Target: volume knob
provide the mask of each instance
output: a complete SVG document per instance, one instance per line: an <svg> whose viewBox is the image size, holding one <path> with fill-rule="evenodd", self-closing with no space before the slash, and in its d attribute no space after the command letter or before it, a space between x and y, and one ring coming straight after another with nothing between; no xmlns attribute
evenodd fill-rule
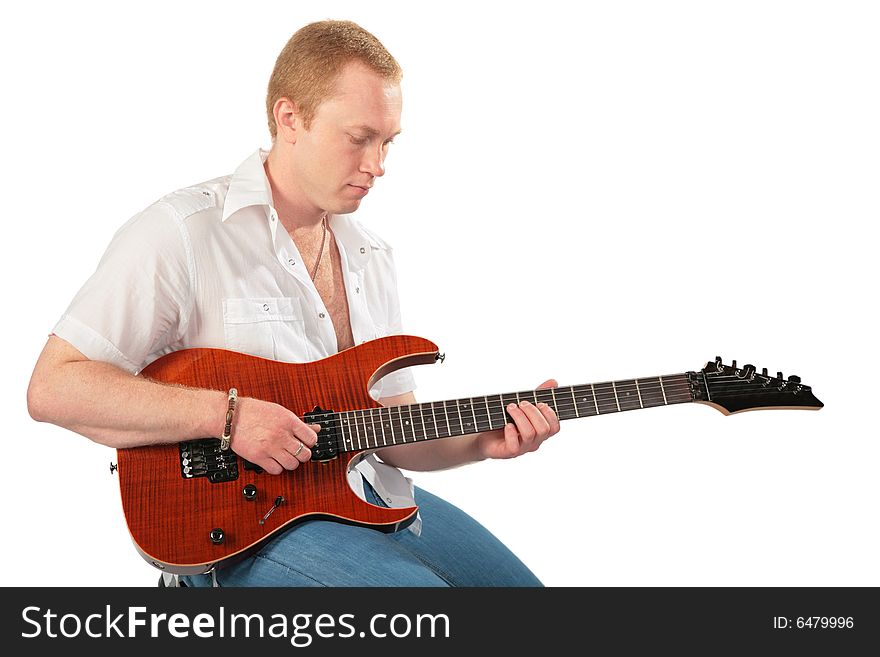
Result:
<svg viewBox="0 0 880 657"><path fill-rule="evenodd" d="M224 531L220 528L214 528L210 533L210 539L213 544L218 545L222 544L225 539L225 535Z"/></svg>
<svg viewBox="0 0 880 657"><path fill-rule="evenodd" d="M253 501L256 497L257 493L257 489L255 485L251 484L247 484L243 489L243 494L245 498L249 501Z"/></svg>

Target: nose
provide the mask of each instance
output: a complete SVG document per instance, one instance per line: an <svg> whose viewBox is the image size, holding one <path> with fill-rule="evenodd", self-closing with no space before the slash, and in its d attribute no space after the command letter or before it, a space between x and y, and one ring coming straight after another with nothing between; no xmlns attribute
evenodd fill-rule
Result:
<svg viewBox="0 0 880 657"><path fill-rule="evenodd" d="M361 171L368 173L374 177L381 177L385 174L384 161L386 153L384 148L380 145L378 149L374 150L368 150L365 154L361 164Z"/></svg>

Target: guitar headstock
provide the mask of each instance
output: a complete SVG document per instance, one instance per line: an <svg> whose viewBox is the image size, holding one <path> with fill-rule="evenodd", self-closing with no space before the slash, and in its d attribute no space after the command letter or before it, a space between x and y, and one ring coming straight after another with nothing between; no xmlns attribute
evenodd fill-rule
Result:
<svg viewBox="0 0 880 657"><path fill-rule="evenodd" d="M810 387L803 384L798 376L792 375L785 379L781 371L775 376L769 376L766 367L759 374L756 367L750 364L738 368L735 360L729 365L723 365L721 357L717 357L698 372L688 372L694 396L694 401L706 403L712 405L725 414L761 409L778 409L782 408L818 410L825 405L814 396Z"/></svg>

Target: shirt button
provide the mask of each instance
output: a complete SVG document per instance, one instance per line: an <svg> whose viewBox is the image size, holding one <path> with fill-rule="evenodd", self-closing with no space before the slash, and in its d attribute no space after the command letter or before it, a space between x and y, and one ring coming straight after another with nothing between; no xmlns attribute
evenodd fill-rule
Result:
<svg viewBox="0 0 880 657"><path fill-rule="evenodd" d="M325 319L325 314L323 313L319 313L319 317L323 319L324 317Z"/></svg>
<svg viewBox="0 0 880 657"><path fill-rule="evenodd" d="M359 287L356 287L356 293L359 293Z"/></svg>
<svg viewBox="0 0 880 657"><path fill-rule="evenodd" d="M360 253L363 254L367 251L365 249L364 247L360 247Z"/></svg>
<svg viewBox="0 0 880 657"><path fill-rule="evenodd" d="M288 260L289 265L293 266L296 264L295 260L291 258L291 259Z"/></svg>
<svg viewBox="0 0 880 657"><path fill-rule="evenodd" d="M264 303L262 307L264 311L269 311L269 305Z"/></svg>

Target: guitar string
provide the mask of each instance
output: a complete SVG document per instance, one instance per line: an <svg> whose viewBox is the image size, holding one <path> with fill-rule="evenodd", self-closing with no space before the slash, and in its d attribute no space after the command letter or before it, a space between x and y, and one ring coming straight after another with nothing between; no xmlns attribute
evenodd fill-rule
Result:
<svg viewBox="0 0 880 657"><path fill-rule="evenodd" d="M477 397L464 402L467 398L411 405L402 405L398 407L378 407L370 409L356 409L346 412L354 415L355 419L368 420L373 424L379 415L380 421L385 421L381 411L387 411L390 415L395 408L403 408L408 414L416 407L420 407L422 413L426 410L440 411L442 413L457 412L476 416L479 409L479 419L485 419L503 414L501 410L492 411L487 414L482 409L483 404L478 402L474 403L472 399L482 399ZM726 396L741 390L748 390L747 394L758 394L768 392L773 389L755 388L754 383L737 379L738 381L714 382L718 385L727 384L727 389L723 391ZM543 393L545 400L552 402L552 397L546 394L551 389L544 389L537 391L529 391L521 393L503 393L482 398L484 402L496 405L506 396L511 399L518 394L522 397L532 397L541 400L534 393ZM571 386L568 392L562 393L556 401L556 409L571 411L576 405L567 399L568 395L576 389L586 387L581 384L577 386ZM606 390L595 395L596 402L613 406L620 405L620 396ZM645 389L644 394L638 389L643 403L646 398L651 402L659 402L661 397L656 390ZM583 403L589 403L594 391L584 389L576 394L588 394ZM666 386L667 398L680 392L671 385ZM467 409L468 405L473 407L469 414ZM731 388L738 383L742 384L735 388ZM560 387L553 390L559 390L567 387ZM624 399L631 403L632 399ZM686 396L691 396L689 390Z"/></svg>
<svg viewBox="0 0 880 657"><path fill-rule="evenodd" d="M342 415L348 416L344 419L351 421L347 428L352 437L356 440L362 426L369 422L370 425L374 425L377 419L382 423L389 420L396 423L401 423L400 417L404 413L412 416L412 422L423 427L429 426L433 423L424 419L424 411L432 411L425 406L444 402L425 402L424 404L404 405L397 407L380 407L369 409L358 409L337 413L340 418L340 430L346 429L342 425ZM504 411L500 408L488 413L482 408L482 404L469 401L472 408L471 412L463 411L462 417L469 415L476 416L476 422L486 421L502 423L500 419L505 417ZM670 389L674 386L670 385L667 387L667 400L671 398L676 403L693 400L689 388L685 391ZM563 399L557 399L557 412L567 412L575 409L575 403ZM433 407L434 416L438 410L447 416L450 410L455 414L454 400L448 400L446 409ZM596 400L603 402L610 404L611 395L596 394ZM493 405L499 403L490 396L483 400ZM650 400L657 402L656 406L660 406L660 396L655 396ZM579 409L586 415L591 413L585 409ZM391 417L397 409L397 417ZM529 393L524 393L520 396L529 396ZM502 393L499 398L508 394ZM366 440L367 436L363 436L362 440ZM382 411L388 411L383 416ZM592 395L586 399L591 399Z"/></svg>
<svg viewBox="0 0 880 657"><path fill-rule="evenodd" d="M406 443L406 433L405 426L410 426L413 437L412 443L417 441L415 434L418 433L418 427L421 423L422 433L426 433L427 428L433 429L439 439L440 436L436 429L442 430L442 422L433 422L425 421L421 416L417 421L416 417L422 415L423 411L412 416L412 425L406 422L405 416L401 419L402 413L411 414L412 410L411 406L419 406L441 404L439 409L434 406L434 411L439 410L444 413L446 421L455 423L455 400L447 400L445 409L444 402L425 402L424 404L406 405L399 407L379 407L371 409L358 409L342 412L348 414L355 414L353 426L349 424L350 442L367 443L367 448L379 447L378 439L382 431L376 431L375 424L377 418L380 423L380 430L382 424L389 421L397 425L399 435L404 439L400 442L396 442L396 433L390 430L392 441L391 445L387 442L388 436L384 436L382 446L387 446ZM769 392L773 389L755 388L755 381L748 381L734 375L723 376L713 376L713 383L719 385L726 385L728 389L723 392L726 398L759 394ZM606 403L606 408L597 408L598 413L591 410L584 411L583 417L593 416L626 410L636 410L644 407L644 399L650 395L654 397L649 399L649 407L655 407L663 405L655 392L647 391L642 397L642 402L639 407L625 408L619 408L618 399L611 403L611 397L617 397L613 394L602 396L602 402ZM497 420L499 424L506 421L506 415L502 410L491 411L487 414L481 411L478 415L475 411L477 405L473 404L471 397L469 403L475 407L469 414L467 410L459 411L459 425L469 415L475 416L475 422L479 430L480 421L489 421L490 425ZM575 409L576 405L570 402L564 403L557 400L556 412L568 413ZM680 403L694 400L689 390L681 399L673 398L671 403ZM490 395L485 399L494 404L509 393L502 393L498 395ZM542 389L535 391L526 391L519 396L529 396L536 392L545 393L552 389ZM561 386L553 390L569 388L573 389L580 387L585 388L591 384L579 384L575 386ZM338 449L343 446L346 440L344 436L335 440ZM368 428L373 430L373 434L365 433L364 437L360 435L361 425L364 425L364 431L368 432ZM733 395L731 386L735 386L739 384L736 390L748 390ZM670 396L681 395L680 391L671 393L667 390L667 403ZM449 418L447 413L451 410L454 418ZM393 417L395 409L399 409L397 417ZM369 440L374 440L376 445L370 445ZM671 382L674 377L670 375L667 380ZM382 411L388 411L387 415L383 416ZM672 382L669 387L664 384L664 388L672 387ZM635 387L634 381L629 387ZM409 408L404 412L402 408ZM722 382L718 379L727 379ZM367 420L370 426L366 427ZM491 399L496 396L498 400ZM592 384L595 386L604 384ZM340 430L344 429L340 424ZM463 435L455 433L451 435ZM645 382L644 378L639 381ZM373 413L379 411L378 415ZM779 391L784 395L784 391ZM552 399L548 399L552 404Z"/></svg>
<svg viewBox="0 0 880 657"><path fill-rule="evenodd" d="M372 446L367 441L380 439L381 431L376 431L375 420L379 418L380 424L388 420L393 421L400 430L393 435L400 435L405 438L404 425L400 424L400 417L377 417L371 413L355 415L354 420L348 427L343 427L341 421L343 415L357 413L361 411L380 411L387 410L392 412L399 407L384 407L372 409L359 409L355 411L346 411L337 413L337 418L339 433L342 437L337 437L335 441L338 450L348 441L353 442L367 443L368 448L379 447L378 443ZM478 414L477 426L482 421L489 421L493 423L503 424L507 422L501 418L506 417L501 410L487 414L483 413ZM418 433L417 426L421 425L422 433L426 433L426 429L434 429L438 426L442 431L442 424L439 420L436 425L432 423L417 421L413 415L412 434ZM689 391L685 393L666 394L670 404L681 403L693 400L692 396ZM581 417L595 416L617 411L596 412L593 410L581 409ZM570 404L560 404L559 408L563 411L571 411L575 405ZM386 434L385 441L381 446L391 446L395 444L403 444L407 441L387 443L388 437ZM368 430L364 425L372 429L376 439L369 435L360 435ZM657 402L653 407L658 407L665 404ZM346 428L349 434L347 439L344 435ZM414 438L408 442L417 442L418 438ZM454 422L454 418L449 421Z"/></svg>
<svg viewBox="0 0 880 657"><path fill-rule="evenodd" d="M422 408L419 414L423 413L426 407L435 411L439 410L445 414L450 410L455 413L456 409L470 405L474 407L470 415L476 415L476 409L483 405L478 402L474 404L473 399L481 399L485 402L495 405L506 397L510 398L519 397L532 397L538 400L538 395L542 395L552 403L552 395L546 395L551 389L546 389L523 391L519 393L503 393L481 397L467 398L469 402L465 403L465 398L436 402L427 402L399 407L380 407L369 409L354 409L344 413L353 414L356 423L358 419L365 423L368 419L371 425L375 423L377 414L380 423L389 420L400 422L400 411L397 418L390 417L395 408L407 408L406 413L411 414L413 405ZM746 389L752 394L770 391L764 388L755 389L755 382L732 375L711 375L713 384L717 387L726 386L725 395L729 396L732 391L731 386L739 384L738 390ZM568 390L562 393L562 400L569 394L581 388L577 394L586 393L588 385L590 396L594 394L596 386L606 386L612 384L611 381L594 384L578 384L574 386L561 386L551 390ZM666 375L667 379L663 387L667 393L667 397L677 394L676 386L689 385L688 381L683 379L684 375ZM614 404L610 410L619 405L619 396L614 394L613 390L609 392L606 388L594 396L597 403L600 398L603 403L611 404L611 398L615 398ZM641 394L641 390L634 379L631 383L619 382L612 383L619 391L630 392L635 389ZM573 403L556 399L557 411L571 411L576 407ZM496 415L504 418L504 414L500 409L486 414L480 409L479 420L494 419ZM647 397L649 401L660 402L656 391L646 387L642 401ZM642 386L658 385L661 377L652 377L638 380ZM389 411L387 418L382 416L383 409ZM467 410L462 409L466 416ZM686 397L690 397L689 390ZM586 397L587 403L590 397ZM657 383L652 382L656 379Z"/></svg>

